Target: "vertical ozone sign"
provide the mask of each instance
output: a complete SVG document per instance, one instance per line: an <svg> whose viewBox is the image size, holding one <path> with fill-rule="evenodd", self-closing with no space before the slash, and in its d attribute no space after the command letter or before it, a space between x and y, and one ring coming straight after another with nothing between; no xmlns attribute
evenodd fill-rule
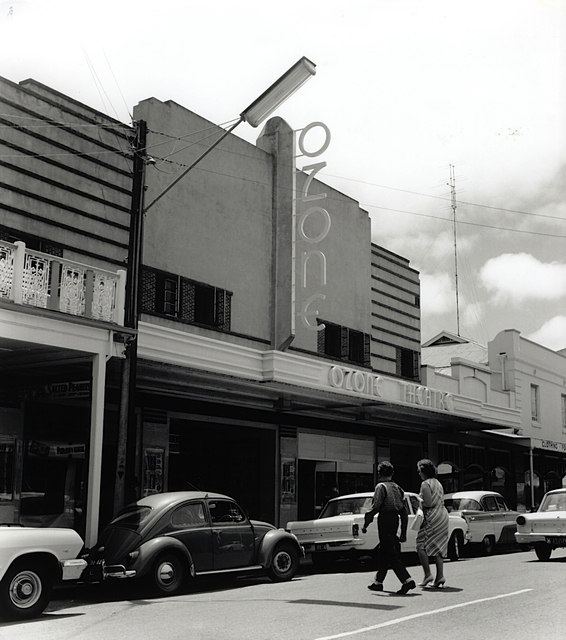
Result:
<svg viewBox="0 0 566 640"><path fill-rule="evenodd" d="M320 249L320 244L327 236L331 227L331 217L326 207L327 193L313 193L313 184L317 173L328 164L324 161L319 161L302 167L301 171L307 174L302 190L297 193L295 200L292 249L293 279L293 326L295 315L308 330L322 330L325 324L317 324L316 319L319 313L316 303L325 300L326 295L322 292L327 283L327 262L325 253ZM327 149L331 140L330 131L326 125L320 122L313 122L301 130L297 141L299 152L295 157L295 165L297 158L304 156L308 158L319 158ZM305 147L305 138L312 129L322 129L325 138L319 148L314 151L308 151Z"/></svg>

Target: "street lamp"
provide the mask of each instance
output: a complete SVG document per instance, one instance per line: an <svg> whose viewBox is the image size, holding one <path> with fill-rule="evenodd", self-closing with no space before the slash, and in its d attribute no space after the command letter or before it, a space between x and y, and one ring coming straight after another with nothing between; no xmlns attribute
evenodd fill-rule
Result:
<svg viewBox="0 0 566 640"><path fill-rule="evenodd" d="M255 128L262 122L316 73L316 65L303 56L299 61L286 72L242 112L237 122L233 125L195 160L160 194L144 209L144 214L191 170L230 133L243 121Z"/></svg>
<svg viewBox="0 0 566 640"><path fill-rule="evenodd" d="M140 279L142 260L143 216L153 206L227 136L242 122L246 122L255 128L262 122L316 73L315 64L303 57L295 64L241 113L238 121L229 128L148 205L143 207L145 159L146 161L146 135L147 125L145 121L137 122L136 147L134 153L134 185L132 191L132 200L128 259L127 302L126 325L137 330L138 324ZM125 472L131 463L127 462L128 452L128 430L133 434L135 419L135 400L137 357L137 337L128 347L122 370L120 412L119 416L114 508L116 512L123 506L126 487L126 477L133 474Z"/></svg>

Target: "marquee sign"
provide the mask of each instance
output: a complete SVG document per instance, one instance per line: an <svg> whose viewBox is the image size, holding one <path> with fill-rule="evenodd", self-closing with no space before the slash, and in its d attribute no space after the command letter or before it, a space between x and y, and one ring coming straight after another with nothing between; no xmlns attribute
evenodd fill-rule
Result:
<svg viewBox="0 0 566 640"><path fill-rule="evenodd" d="M299 289L305 294L308 285L314 278L318 287L324 287L326 283L326 255L317 245L325 239L330 232L332 219L328 211L324 206L327 193L311 193L313 181L317 173L326 166L326 162L322 161L303 166L302 171L308 174L300 196L296 199L296 203L305 205L300 212L294 211L293 240L293 264L299 266ZM313 122L301 130L298 140L299 154L311 158L321 156L327 149L331 140L330 131L326 125L320 122ZM326 295L319 290L298 302L298 310L293 311L308 330L321 330L325 326L312 321L318 316L316 303L325 299ZM316 128L322 128L324 132L324 142L316 151L305 150L305 138L308 132ZM292 300L295 308L296 300ZM307 221L310 225L307 231ZM296 287L293 291L296 297ZM296 255L300 250L300 257Z"/></svg>

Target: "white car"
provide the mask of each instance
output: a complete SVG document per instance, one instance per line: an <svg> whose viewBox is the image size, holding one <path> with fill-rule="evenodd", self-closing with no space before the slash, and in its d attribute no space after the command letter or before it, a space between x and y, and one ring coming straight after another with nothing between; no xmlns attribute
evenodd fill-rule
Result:
<svg viewBox="0 0 566 640"><path fill-rule="evenodd" d="M534 549L539 560L544 561L549 560L553 550L557 548L566 547L566 489L557 489L546 493L537 511L533 513L520 514L517 518L517 531L514 536L518 543Z"/></svg>
<svg viewBox="0 0 566 640"><path fill-rule="evenodd" d="M83 541L77 532L71 529L25 527L17 525L0 525L0 616L6 620L28 619L39 616L45 609L50 599L54 583L59 580L78 580L87 564L85 560L77 558L83 546Z"/></svg>
<svg viewBox="0 0 566 640"><path fill-rule="evenodd" d="M516 520L520 514L508 507L503 497L497 492L485 490L473 490L445 494L444 503L450 514L458 514L467 521L470 536L469 540L470 544L482 549L486 555L494 554L497 545L504 545L515 544Z"/></svg>
<svg viewBox="0 0 566 640"><path fill-rule="evenodd" d="M315 520L288 522L286 529L297 537L305 552L311 554L313 564L321 566L343 557L355 559L365 556L376 557L378 539L376 517L368 527L366 534L362 533L365 513L371 509L374 492L366 492L337 497L330 500L324 507L319 517ZM450 515L450 533L448 549L448 559L458 560L462 549L468 540L467 524L465 520L457 515ZM417 532L411 528L416 512L420 505L420 498L416 493L404 492L409 520L406 542L402 544L402 552L416 552L416 540Z"/></svg>

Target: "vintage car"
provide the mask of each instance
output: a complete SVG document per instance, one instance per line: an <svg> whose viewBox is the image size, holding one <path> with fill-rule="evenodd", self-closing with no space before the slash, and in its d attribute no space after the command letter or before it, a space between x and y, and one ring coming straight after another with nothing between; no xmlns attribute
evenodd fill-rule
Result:
<svg viewBox="0 0 566 640"><path fill-rule="evenodd" d="M53 585L60 580L78 580L86 566L85 560L78 558L83 546L83 541L77 532L71 529L26 527L18 525L0 525L0 616L5 620L29 619L39 616L45 609L50 599Z"/></svg>
<svg viewBox="0 0 566 640"><path fill-rule="evenodd" d="M373 492L364 492L332 498L326 504L317 519L307 521L288 522L286 529L297 536L306 553L310 553L314 565L323 566L341 558L359 559L366 556L372 558L376 557L378 542L376 519L368 526L366 535L362 533L365 513L371 509ZM467 523L457 515L450 515L450 533L448 549L448 557L452 560L458 560L462 549L467 541ZM409 515L409 522L406 542L402 544L402 552L416 552L416 532L411 527L420 504L420 498L416 493L405 492L406 507Z"/></svg>
<svg viewBox="0 0 566 640"><path fill-rule="evenodd" d="M537 512L521 514L516 518L517 528L515 538L518 543L534 549L539 560L546 561L550 558L552 551L557 548L566 547L566 489L558 489L545 493Z"/></svg>
<svg viewBox="0 0 566 640"><path fill-rule="evenodd" d="M274 581L287 581L295 576L304 553L295 536L270 524L249 519L235 501L226 495L194 491L155 494L141 499L123 509L104 529L96 545L87 555L89 565L82 577L86 582L98 582L110 579L132 578L145 580L156 594L165 595L177 593L183 585L185 578L213 574L234 574L262 570Z"/></svg>
<svg viewBox="0 0 566 640"><path fill-rule="evenodd" d="M501 495L493 491L475 490L473 491L461 491L445 495L445 504L450 514L457 514L464 518L468 524L470 549L481 547L485 554L490 555L494 553L497 545L515 544L516 519L519 513L510 509Z"/></svg>

